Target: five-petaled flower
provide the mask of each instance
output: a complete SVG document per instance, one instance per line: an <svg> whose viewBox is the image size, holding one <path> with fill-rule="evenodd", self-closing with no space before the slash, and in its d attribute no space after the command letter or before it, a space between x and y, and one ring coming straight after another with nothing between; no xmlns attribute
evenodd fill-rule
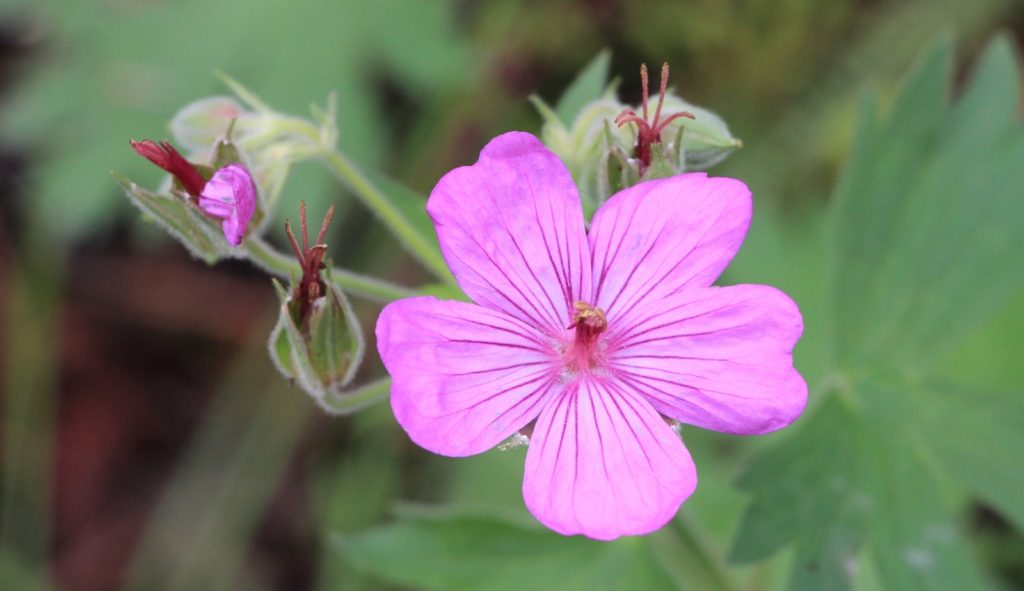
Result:
<svg viewBox="0 0 1024 591"><path fill-rule="evenodd" d="M195 166L189 162L168 141L156 142L152 140L134 141L129 142L135 151L173 176L196 205L206 214L222 221L222 230L227 241L233 246L239 245L255 212L257 203L257 190L252 176L246 167L240 164L230 164L215 171L210 179L206 180Z"/></svg>
<svg viewBox="0 0 1024 591"><path fill-rule="evenodd" d="M498 137L485 147L476 164L451 171L438 182L427 205L446 259L459 284L475 304L421 297L397 301L384 308L377 325L378 350L393 380L391 402L397 419L417 445L446 456L465 456L484 452L520 431L530 431L523 486L525 504L540 521L557 532L606 539L651 532L665 524L695 489L697 477L691 457L670 421L735 434L761 434L787 426L799 416L806 403L806 383L792 365L792 349L802 332L802 318L795 304L779 290L760 285L711 286L741 246L751 220L751 194L742 182L695 173L642 183L614 195L596 214L587 232L576 187L564 165L533 136L515 131Z"/></svg>

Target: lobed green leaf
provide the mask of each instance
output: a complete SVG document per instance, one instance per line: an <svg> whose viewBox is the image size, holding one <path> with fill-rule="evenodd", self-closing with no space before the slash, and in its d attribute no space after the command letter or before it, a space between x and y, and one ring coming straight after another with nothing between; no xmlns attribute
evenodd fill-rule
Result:
<svg viewBox="0 0 1024 591"><path fill-rule="evenodd" d="M639 589L649 590L676 589L677 585L662 567L645 538L626 538L613 542L598 542L580 537L566 537L510 517L486 513L449 510L438 511L419 509L404 511L395 523L352 536L336 537L336 546L344 558L358 568L391 582L423 589L489 591L516 591L524 589L557 589L561 591Z"/></svg>

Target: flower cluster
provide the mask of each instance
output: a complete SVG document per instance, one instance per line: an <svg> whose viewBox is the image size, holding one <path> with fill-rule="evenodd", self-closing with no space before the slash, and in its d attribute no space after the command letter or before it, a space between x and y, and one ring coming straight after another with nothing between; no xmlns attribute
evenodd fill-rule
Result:
<svg viewBox="0 0 1024 591"><path fill-rule="evenodd" d="M391 402L395 417L416 444L441 455L465 456L527 443L522 495L529 510L553 531L605 540L650 532L667 523L696 488L697 471L678 430L679 423L734 434L762 434L791 424L806 406L807 386L793 366L792 351L803 330L797 306L783 292L761 285L712 286L744 241L751 217L751 194L742 182L683 171L709 166L739 145L719 118L668 93L666 64L654 110L649 108L646 67L642 68L643 100L638 110L623 105L609 94L584 106L568 129L541 101L546 146L532 135L512 131L489 142L474 165L453 169L438 182L427 203L444 261L427 235L366 176L336 151L333 100L310 121L277 113L236 83L228 81L242 102L224 96L198 100L181 111L171 126L188 159L169 142L132 141L131 148L170 174L172 181L155 193L115 174L131 200L204 261L245 258L292 284L290 290L275 281L281 301L278 320L270 335L269 353L280 373L312 395L327 412L351 413L386 393L387 379L349 389L363 357L364 335L342 288L392 302L381 312L376 329L378 351L391 377ZM445 284L415 291L330 266L325 243L333 206L311 245L304 203L300 209L301 239L284 223L296 262L277 253L263 237L291 162L321 157ZM405 294L453 293L456 284L473 303Z"/></svg>
<svg viewBox="0 0 1024 591"><path fill-rule="evenodd" d="M802 332L802 318L795 304L779 290L760 285L711 286L741 246L751 218L751 194L740 181L694 173L641 183L614 195L595 215L587 231L576 186L563 163L530 134L515 132L501 135L486 146L476 164L451 171L435 186L427 205L444 254L459 285L474 304L420 296L391 303L381 312L376 330L379 353L393 379L391 402L396 418L416 444L448 457L484 453L508 438L529 436L522 493L528 508L541 522L558 532L607 539L650 532L668 522L697 485L696 468L682 440L669 424L677 422L734 434L762 434L788 425L803 411L807 394L806 383L792 365L792 349Z"/></svg>

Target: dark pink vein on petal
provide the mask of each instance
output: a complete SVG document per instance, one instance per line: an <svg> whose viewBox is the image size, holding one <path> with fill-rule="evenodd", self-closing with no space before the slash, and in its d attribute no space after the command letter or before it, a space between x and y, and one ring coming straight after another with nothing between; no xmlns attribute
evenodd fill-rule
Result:
<svg viewBox="0 0 1024 591"><path fill-rule="evenodd" d="M621 232L617 232L618 226L623 216L620 214L615 216L612 229L604 240L605 244L602 250L602 267L599 282L597 286L594 290L594 304L596 305L599 300L604 283L611 265L618 256L622 246L625 241L631 227L636 216L636 209L630 210L630 216L625 228ZM618 235L619 240L616 244L614 253L609 254L612 239ZM591 255L592 261L596 264L593 259L598 249L596 244Z"/></svg>
<svg viewBox="0 0 1024 591"><path fill-rule="evenodd" d="M549 312L555 315L554 320L553 327L558 327L561 322L557 315L557 308L554 303L543 282L537 277L536 273L521 247L516 237L512 232L504 213L504 211L497 202L493 193L488 195L493 205L495 211L498 211L502 222L500 225L511 240L517 251L521 260L533 279L535 284L544 295L550 305ZM535 213L536 213L536 197L528 177L524 177L527 183L530 195L530 202ZM530 289L531 295L537 296L532 289ZM543 236L542 228L541 232Z"/></svg>
<svg viewBox="0 0 1024 591"><path fill-rule="evenodd" d="M529 386L536 383L542 383L533 393L535 393L550 383L551 377L541 372L541 374L536 374L530 379L505 387L501 390L482 399L474 401L470 404L468 408L477 407L506 394L513 390ZM439 418L446 417L466 412L467 408L460 408L455 410L437 415L431 415ZM452 393L464 392L473 389L478 389L487 384L475 384L458 390L453 390ZM519 398L517 404L531 395L527 395Z"/></svg>
<svg viewBox="0 0 1024 591"><path fill-rule="evenodd" d="M652 273L644 285L632 291L634 295L625 310L617 314L619 318L624 318L633 311L636 305L643 301L646 294L656 285L669 276L675 273L678 268L686 263L705 241L709 232L718 225L726 210L722 209L714 221L706 226L702 235L673 266L668 271ZM685 285L696 275L695 271L680 285ZM655 242L660 238L660 230ZM669 293L676 293L677 289ZM637 267L641 266L638 261ZM709 205L703 209L711 207Z"/></svg>

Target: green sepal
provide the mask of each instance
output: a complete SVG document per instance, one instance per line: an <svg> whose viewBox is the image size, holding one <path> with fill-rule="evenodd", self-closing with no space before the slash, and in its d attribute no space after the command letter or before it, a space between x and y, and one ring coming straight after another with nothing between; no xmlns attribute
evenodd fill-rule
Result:
<svg viewBox="0 0 1024 591"><path fill-rule="evenodd" d="M684 172L672 158L672 148L663 144L656 144L652 146L651 155L651 162L641 178L644 181L667 178L677 175Z"/></svg>
<svg viewBox="0 0 1024 591"><path fill-rule="evenodd" d="M122 188L129 199L147 218L152 219L176 239L194 256L209 264L213 264L219 260L230 256L229 247L223 236L221 229L216 226L193 205L183 198L172 195L156 193L145 189L116 172L111 172L114 178Z"/></svg>
<svg viewBox="0 0 1024 591"><path fill-rule="evenodd" d="M247 235L261 232L268 220L266 212L268 206L267 202L271 199L275 199L283 185L283 179L279 184L276 179L264 179L263 183L257 181L257 173L247 161L238 145L233 138L233 134L237 120L232 120L224 134L215 141L211 153L211 163L208 168L209 176L201 169L201 174L208 179L220 169L233 164L239 164L246 168L253 177L254 183L257 187L257 201L255 210L249 224ZM276 168L283 168L287 171L289 165L285 164ZM265 181L272 180L271 184Z"/></svg>
<svg viewBox="0 0 1024 591"><path fill-rule="evenodd" d="M315 302L304 323L299 317L298 304L279 282L274 282L281 304L277 323L271 332L268 345L269 354L277 369L288 379L301 387L323 406L328 407L327 398L344 397L343 389L351 382L362 360L365 348L362 331L347 299L331 278L329 269L325 274L326 293ZM332 412L337 412L338 404L331 404Z"/></svg>
<svg viewBox="0 0 1024 591"><path fill-rule="evenodd" d="M315 302L309 316L306 333L311 364L319 380L327 387L343 387L351 382L362 358L364 347L363 336L347 298L331 281L330 272L326 271L327 294Z"/></svg>
<svg viewBox="0 0 1024 591"><path fill-rule="evenodd" d="M694 115L693 119L682 117L670 123L663 133L663 137L673 137L673 141L669 146L669 150L677 154L676 166L682 170L705 170L721 162L734 151L742 146L742 141L734 136L723 119L712 111L695 105L668 92L665 97L662 113L669 115L679 112L688 112ZM657 95L650 99L651 103L656 105Z"/></svg>
<svg viewBox="0 0 1024 591"><path fill-rule="evenodd" d="M215 171L231 164L245 164L238 147L232 138L233 131L236 124L236 120L232 120L224 134L215 141L213 145L211 163L211 168Z"/></svg>
<svg viewBox="0 0 1024 591"><path fill-rule="evenodd" d="M588 103L600 98L607 88L611 62L611 51L607 49L601 49L581 71L561 96L555 109L559 119L567 124L573 121Z"/></svg>

